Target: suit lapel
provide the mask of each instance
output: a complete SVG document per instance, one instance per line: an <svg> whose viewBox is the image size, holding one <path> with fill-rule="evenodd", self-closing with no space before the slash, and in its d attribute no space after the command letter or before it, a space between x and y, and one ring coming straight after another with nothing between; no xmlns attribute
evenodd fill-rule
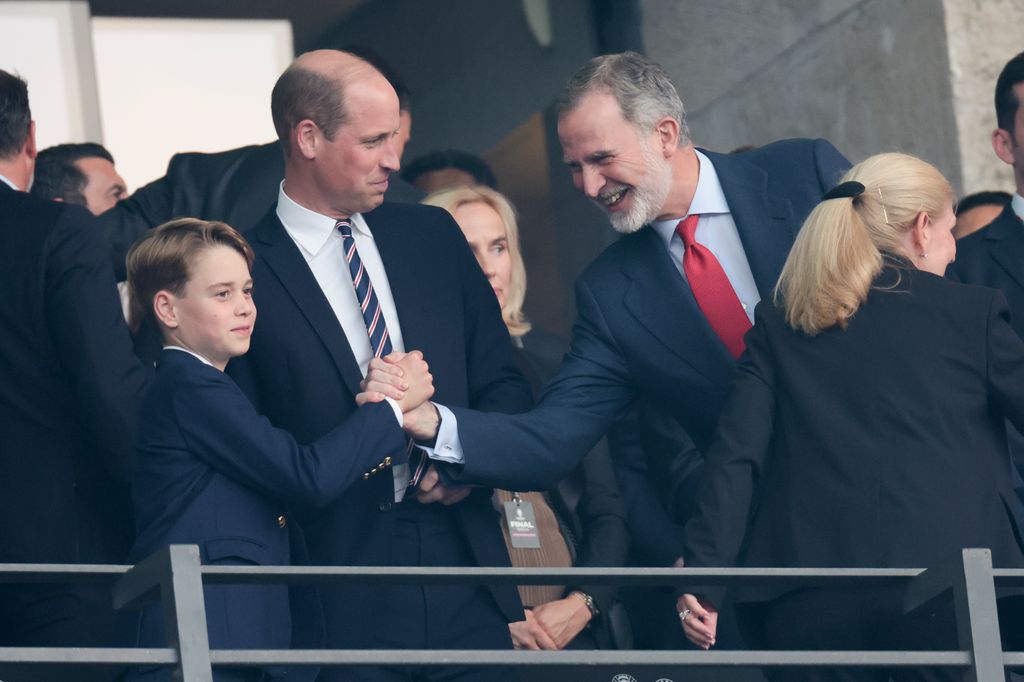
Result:
<svg viewBox="0 0 1024 682"><path fill-rule="evenodd" d="M744 248L751 271L762 299L769 298L784 264L799 226L794 224L792 206L787 199L771 195L767 191L768 178L765 171L736 157L702 150L712 162L717 173Z"/></svg>
<svg viewBox="0 0 1024 682"><path fill-rule="evenodd" d="M307 320L328 351L347 386L353 395L360 392L360 383L363 377L340 324L324 294L297 247L288 235L277 216L275 205L261 223L254 229L259 245L258 252L260 256L279 281L297 308Z"/></svg>
<svg viewBox="0 0 1024 682"><path fill-rule="evenodd" d="M386 272L401 330L403 341L407 350L414 348L420 349L425 336L422 325L431 321L423 314L424 306L429 303L428 290L430 257L421 249L429 247L424 243L420 249L411 242L416 236L416 231L392 224L381 218L380 209L362 215L369 226Z"/></svg>
<svg viewBox="0 0 1024 682"><path fill-rule="evenodd" d="M1024 226L1021 221L1013 211L1012 206L1008 205L986 231L986 240L989 254L997 263L1019 286L1024 287L1024 262L1019 255L1024 252Z"/></svg>
<svg viewBox="0 0 1024 682"><path fill-rule="evenodd" d="M668 252L661 243L653 229L647 227L630 238L632 251L623 261L622 270L630 283L624 295L624 305L636 320L681 361L712 382L720 382L723 378L710 370L722 367L731 368L732 358L724 345L708 324L691 292L676 269Z"/></svg>

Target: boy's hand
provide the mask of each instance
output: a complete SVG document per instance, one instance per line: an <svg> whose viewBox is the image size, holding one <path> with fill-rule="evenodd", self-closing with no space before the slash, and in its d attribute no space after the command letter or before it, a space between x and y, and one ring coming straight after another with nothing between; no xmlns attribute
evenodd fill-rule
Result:
<svg viewBox="0 0 1024 682"><path fill-rule="evenodd" d="M370 361L366 377L360 384L362 391L372 394L379 394L397 400L402 412L408 412L418 407L433 395L432 377L429 372L429 367L423 359L423 354L417 350L407 353L395 352L383 358L374 358Z"/></svg>
<svg viewBox="0 0 1024 682"><path fill-rule="evenodd" d="M424 404L434 393L434 389L428 363L424 362L422 353L418 351L412 351L394 362L393 366L397 367L403 371L403 376L406 386L403 397L397 400L402 413L407 413ZM391 363L390 359L385 361Z"/></svg>

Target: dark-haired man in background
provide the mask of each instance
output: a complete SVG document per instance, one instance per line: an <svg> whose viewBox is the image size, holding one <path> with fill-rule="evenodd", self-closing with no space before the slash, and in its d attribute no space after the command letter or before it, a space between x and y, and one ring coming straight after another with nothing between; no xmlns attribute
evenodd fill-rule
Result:
<svg viewBox="0 0 1024 682"><path fill-rule="evenodd" d="M977 192L964 196L957 202L956 211L956 221L953 231L954 237L959 240L985 227L994 221L1012 200L1012 195L1008 192L997 190L990 190Z"/></svg>
<svg viewBox="0 0 1024 682"><path fill-rule="evenodd" d="M0 70L0 292L0 420L0 519L0 563L123 563L132 539L131 509L127 486L133 454L135 411L148 376L132 352L132 343L118 303L106 244L88 212L81 207L44 200L28 195L37 156L26 82ZM115 630L109 589L85 584L0 585L0 647L75 646L124 646ZM58 668L0 665L0 679L11 681L107 680L113 673L101 667Z"/></svg>
<svg viewBox="0 0 1024 682"><path fill-rule="evenodd" d="M946 274L962 282L995 288L1003 291L1011 311L1011 323L1018 335L1024 336L1024 51L1008 61L997 79L994 100L998 127L992 133L992 146L998 158L1013 167L1016 191L1009 203L989 225L957 241L956 259ZM1024 436L1008 423L1007 432L1010 453L1015 467L1017 494L1024 501ZM1005 601L1000 604L1000 625L1003 633L1024 633L1024 597L1014 597L1016 606L1008 608ZM1024 522L1024 503L1013 510L1019 524Z"/></svg>
<svg viewBox="0 0 1024 682"><path fill-rule="evenodd" d="M83 206L96 216L112 208L127 195L126 184L115 168L114 160L108 149L97 143L68 143L50 147L39 152L36 162L35 177L31 193L43 199L61 201Z"/></svg>
<svg viewBox="0 0 1024 682"><path fill-rule="evenodd" d="M997 80L995 91L995 107L998 127L992 134L992 146L999 159L1013 167L1016 193L997 218L986 227L957 242L957 259L950 268L950 274L961 281L1000 289L1004 292L1013 314L1013 325L1018 334L1024 335L1024 207L1024 51L1011 59L1004 67Z"/></svg>
<svg viewBox="0 0 1024 682"><path fill-rule="evenodd" d="M460 185L483 185L497 190L497 180L492 170L484 160L470 153L452 149L428 153L414 159L402 169L401 178L428 194L443 189Z"/></svg>

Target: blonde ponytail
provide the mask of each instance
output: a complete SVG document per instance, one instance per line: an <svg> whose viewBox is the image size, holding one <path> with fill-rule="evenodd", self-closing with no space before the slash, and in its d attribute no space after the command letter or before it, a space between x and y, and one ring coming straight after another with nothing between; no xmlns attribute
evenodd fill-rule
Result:
<svg viewBox="0 0 1024 682"><path fill-rule="evenodd" d="M844 183L860 184L863 190L856 195L825 199L811 212L796 240L774 291L774 302L784 309L786 322L795 329L813 336L835 325L843 329L867 298L872 282L882 269L884 252L905 256L902 245L905 235L922 211L936 220L953 200L949 182L933 166L913 156L896 153L874 155L853 168L843 177Z"/></svg>

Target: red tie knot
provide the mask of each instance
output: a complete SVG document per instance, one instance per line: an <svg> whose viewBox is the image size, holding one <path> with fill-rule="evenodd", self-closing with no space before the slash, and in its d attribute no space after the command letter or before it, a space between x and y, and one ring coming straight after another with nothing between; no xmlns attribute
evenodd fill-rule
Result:
<svg viewBox="0 0 1024 682"><path fill-rule="evenodd" d="M690 248L695 242L695 233L699 219L699 214L691 214L677 224L676 231L683 241L685 247Z"/></svg>

